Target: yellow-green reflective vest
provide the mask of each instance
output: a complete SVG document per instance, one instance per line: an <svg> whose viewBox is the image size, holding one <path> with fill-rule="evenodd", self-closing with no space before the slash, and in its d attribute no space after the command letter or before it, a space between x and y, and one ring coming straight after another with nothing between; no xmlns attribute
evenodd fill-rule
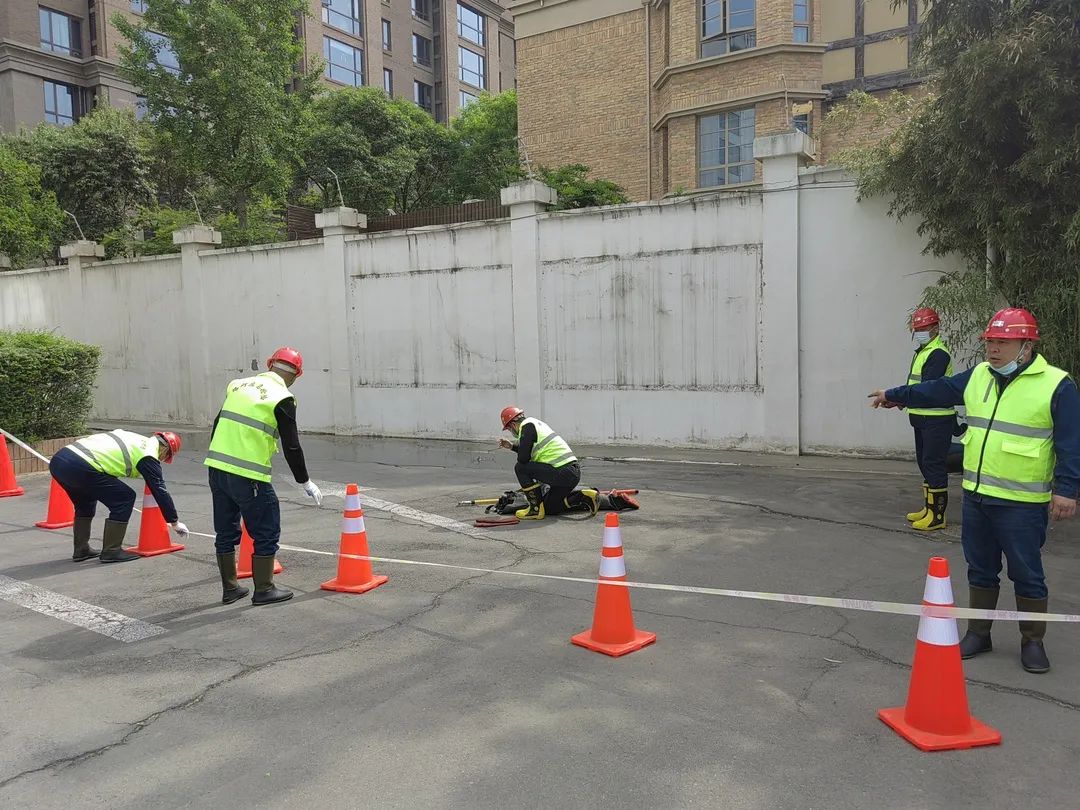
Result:
<svg viewBox="0 0 1080 810"><path fill-rule="evenodd" d="M233 380L228 386L227 393L205 462L206 466L232 473L245 478L267 482L271 481L271 458L277 451L278 427L274 411L280 402L293 396L280 376L273 372L265 372L252 377Z"/></svg>
<svg viewBox="0 0 1080 810"><path fill-rule="evenodd" d="M1053 443L1052 398L1055 390L1068 373L1050 365L1040 354L1023 372L1009 383L999 398L997 380L986 361L974 369L964 392L964 398L968 428L962 439L964 446L964 489L979 494L1020 502L1045 503L1051 500L1053 475L1056 459Z"/></svg>
<svg viewBox="0 0 1080 810"><path fill-rule="evenodd" d="M953 372L951 353L944 343L939 334L926 345L917 349L914 355L908 377L908 385L918 384L923 381L922 372L927 359L936 350L943 350L949 357L949 362L944 376L952 376ZM909 408L909 414L919 416L951 416L955 414L955 408Z"/></svg>
<svg viewBox="0 0 1080 810"><path fill-rule="evenodd" d="M556 468L564 466L577 460L567 442L555 433L550 426L540 420L530 417L521 421L517 437L520 441L521 431L526 424L533 424L537 433L537 440L532 449L531 461L547 464Z"/></svg>
<svg viewBox="0 0 1080 810"><path fill-rule="evenodd" d="M136 467L146 457L158 458L159 444L157 437L148 437L125 430L115 430L110 432L91 435L66 446L89 463L94 469L105 474L119 478L137 478L141 476Z"/></svg>

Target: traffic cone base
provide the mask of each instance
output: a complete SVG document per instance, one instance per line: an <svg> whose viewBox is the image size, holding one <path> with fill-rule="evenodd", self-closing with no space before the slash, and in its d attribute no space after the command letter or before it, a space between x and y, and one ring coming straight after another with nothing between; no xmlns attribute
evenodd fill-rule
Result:
<svg viewBox="0 0 1080 810"><path fill-rule="evenodd" d="M55 479L51 479L50 492L46 519L35 523L36 527L53 530L73 526L74 522L74 507L67 493L58 483Z"/></svg>
<svg viewBox="0 0 1080 810"><path fill-rule="evenodd" d="M138 545L127 550L141 557L151 557L180 551L185 549L184 545L172 543L169 534L169 529L162 515L161 510L147 485L144 489L143 509L140 524Z"/></svg>
<svg viewBox="0 0 1080 810"><path fill-rule="evenodd" d="M639 650L656 641L656 633L634 629L634 639L626 642L614 644L599 642L593 639L591 629L585 631L576 635L571 638L572 643L590 650L611 656L618 657Z"/></svg>
<svg viewBox="0 0 1080 810"><path fill-rule="evenodd" d="M363 594L389 581L387 575L374 575L370 559L357 559L370 556L363 514L360 502L358 484L347 484L344 506L337 574L334 578L321 584L319 588L323 590L356 594Z"/></svg>
<svg viewBox="0 0 1080 810"><path fill-rule="evenodd" d="M0 497L11 497L24 495L25 491L23 488L17 486L0 492Z"/></svg>
<svg viewBox="0 0 1080 810"><path fill-rule="evenodd" d="M959 735L941 735L923 731L912 726L905 719L905 707L878 710L878 717L898 734L923 751L932 751L966 749L990 745L996 745L1002 743L1002 736L1000 732L973 718L970 719L971 728L969 732Z"/></svg>
<svg viewBox="0 0 1080 810"><path fill-rule="evenodd" d="M245 526L241 523L242 536L236 558L237 562L237 579L248 579L253 577L252 566L252 559L254 552L254 543ZM274 575L282 573L284 569L275 556L275 562L273 570Z"/></svg>
<svg viewBox="0 0 1080 810"><path fill-rule="evenodd" d="M365 583L355 585L341 584L336 577L320 585L320 589L331 591L359 594L365 593L379 586L388 582L388 576L382 575L373 575L372 579Z"/></svg>

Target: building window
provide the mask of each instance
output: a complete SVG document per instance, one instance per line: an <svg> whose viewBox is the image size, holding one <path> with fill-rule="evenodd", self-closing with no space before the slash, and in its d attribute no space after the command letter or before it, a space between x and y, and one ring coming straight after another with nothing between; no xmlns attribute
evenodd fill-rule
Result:
<svg viewBox="0 0 1080 810"><path fill-rule="evenodd" d="M411 7L413 16L426 21L429 21L431 17L431 7L430 0L411 0Z"/></svg>
<svg viewBox="0 0 1080 810"><path fill-rule="evenodd" d="M178 76L180 72L180 66L178 58L171 45L170 41L166 36L156 32L148 31L147 36L154 45L156 55L155 60L157 64L171 74Z"/></svg>
<svg viewBox="0 0 1080 810"><path fill-rule="evenodd" d="M793 40L796 42L810 42L810 0L794 0L794 25Z"/></svg>
<svg viewBox="0 0 1080 810"><path fill-rule="evenodd" d="M67 15L44 8L39 8L40 36L41 49L76 57L81 56L81 28L80 21Z"/></svg>
<svg viewBox="0 0 1080 810"><path fill-rule="evenodd" d="M480 46L485 46L485 19L482 14L466 6L459 3L457 7L458 31L461 37Z"/></svg>
<svg viewBox="0 0 1080 810"><path fill-rule="evenodd" d="M698 151L699 187L704 188L753 181L755 173L755 165L753 157L753 143L755 132L755 110L749 109L705 116L698 118Z"/></svg>
<svg viewBox="0 0 1080 810"><path fill-rule="evenodd" d="M432 63L432 43L429 39L414 33L412 38L413 56L413 60L416 64L430 67Z"/></svg>
<svg viewBox="0 0 1080 810"><path fill-rule="evenodd" d="M752 47L756 45L755 18L755 0L701 0L701 57L715 56Z"/></svg>
<svg viewBox="0 0 1080 810"><path fill-rule="evenodd" d="M143 13L147 10L148 0L130 0L130 10L137 13Z"/></svg>
<svg viewBox="0 0 1080 810"><path fill-rule="evenodd" d="M77 99L77 89L71 86L44 80L44 102L45 120L51 123L63 126L73 125L78 118Z"/></svg>
<svg viewBox="0 0 1080 810"><path fill-rule="evenodd" d="M326 64L324 71L324 75L333 81L350 86L359 87L363 85L363 51L340 41L324 36L324 57Z"/></svg>
<svg viewBox="0 0 1080 810"><path fill-rule="evenodd" d="M360 8L360 0L322 0L322 18L323 22L337 29L359 36L362 31Z"/></svg>
<svg viewBox="0 0 1080 810"><path fill-rule="evenodd" d="M391 22L384 19L382 22L382 46L385 51L392 51L392 29Z"/></svg>
<svg viewBox="0 0 1080 810"><path fill-rule="evenodd" d="M793 116L793 124L795 129L809 135L811 134L810 129L810 119L809 114L803 114Z"/></svg>
<svg viewBox="0 0 1080 810"><path fill-rule="evenodd" d="M464 108L479 98L477 96L462 90L459 97L459 107Z"/></svg>
<svg viewBox="0 0 1080 810"><path fill-rule="evenodd" d="M414 81L414 102L423 109L431 113L433 108L432 104L433 96L433 90L431 86L422 82Z"/></svg>
<svg viewBox="0 0 1080 810"><path fill-rule="evenodd" d="M465 83L481 89L486 89L485 77L486 73L484 57L468 49L459 46L459 80Z"/></svg>
<svg viewBox="0 0 1080 810"><path fill-rule="evenodd" d="M389 96L393 97L393 71L387 68L383 68L384 90Z"/></svg>

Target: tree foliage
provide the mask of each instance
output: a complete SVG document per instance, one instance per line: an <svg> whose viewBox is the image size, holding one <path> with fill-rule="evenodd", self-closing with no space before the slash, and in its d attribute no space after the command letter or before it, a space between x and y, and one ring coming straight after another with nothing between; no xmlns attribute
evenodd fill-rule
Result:
<svg viewBox="0 0 1080 810"><path fill-rule="evenodd" d="M146 97L148 111L158 129L167 134L181 163L206 176L228 199L241 227L246 227L248 203L261 196L282 200L291 180L291 172L312 93L317 85L318 64L302 73L303 47L293 32L297 16L308 12L307 0L260 0L256 2L234 2L230 0L150 0L144 16L137 24L118 14L112 20L129 43L120 48L122 70Z"/></svg>
<svg viewBox="0 0 1080 810"><path fill-rule="evenodd" d="M74 213L87 239L99 240L108 232L121 226L129 214L153 201L154 189L150 181L150 163L137 122L131 112L105 107L96 110L71 127L56 127L45 124L11 138L12 147L24 158L40 168L42 187L52 192L63 209ZM80 236L70 219L65 236L72 239Z"/></svg>
<svg viewBox="0 0 1080 810"><path fill-rule="evenodd" d="M580 164L568 164L555 168L541 167L538 173L541 179L558 192L557 210L621 204L628 201L623 189L611 181L589 178L590 167Z"/></svg>
<svg viewBox="0 0 1080 810"><path fill-rule="evenodd" d="M64 226L64 215L57 203L54 195L42 188L40 168L19 158L9 145L0 140L0 253L6 254L17 268L44 261L50 256Z"/></svg>
<svg viewBox="0 0 1080 810"><path fill-rule="evenodd" d="M450 124L450 133L453 141L454 153L449 179L449 194L457 201L468 199L498 199L501 189L523 178L518 143L518 112L516 91L510 90L497 95L485 93L465 107Z"/></svg>
<svg viewBox="0 0 1080 810"><path fill-rule="evenodd" d="M936 0L928 5L916 50L921 68L929 77L933 93L923 100L856 98L829 123L836 124L855 111L893 121L898 125L874 145L840 154L840 161L857 172L862 193L887 195L892 215L917 218L929 251L935 254L958 253L978 279L946 276L927 298L953 305L960 320L984 324L991 313L990 300L1030 308L1040 320L1044 340L1040 347L1051 361L1080 373L1080 4L1073 0Z"/></svg>

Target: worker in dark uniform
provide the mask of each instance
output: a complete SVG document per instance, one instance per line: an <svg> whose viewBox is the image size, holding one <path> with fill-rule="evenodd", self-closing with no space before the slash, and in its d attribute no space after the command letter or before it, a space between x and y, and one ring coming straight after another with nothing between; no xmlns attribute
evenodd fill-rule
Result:
<svg viewBox="0 0 1080 810"><path fill-rule="evenodd" d="M569 445L541 420L526 416L523 410L515 406L509 406L500 413L503 429L512 433L514 440L500 439L500 446L518 453L515 472L529 505L514 514L521 520L540 520L549 515L557 515L567 511L588 511L595 515L599 507L599 492L594 489L575 490L581 478L580 465ZM543 485L549 486L545 495L542 489Z"/></svg>
<svg viewBox="0 0 1080 810"><path fill-rule="evenodd" d="M907 519L915 530L930 531L946 527L946 511L948 503L948 485L947 458L956 422L956 408L912 408L908 410L910 424L913 428L917 463L923 478L923 503L921 509L907 514ZM931 308L923 307L915 310L910 319L910 327L916 346L908 376L908 386L952 375L953 371L951 354L939 335L940 321L937 312Z"/></svg>
<svg viewBox="0 0 1080 810"><path fill-rule="evenodd" d="M1034 348L1039 338L1038 324L1029 311L1010 307L995 314L984 332L987 361L957 375L871 393L873 407L909 406L938 408L965 405L968 429L964 434L964 491L962 543L968 569L970 607L991 610L997 607L1003 555L1015 590L1018 611L1047 613L1048 595L1041 556L1049 515L1056 520L1074 517L1080 488L1080 392L1064 370L1052 366ZM1046 622L1021 620L1021 664L1027 672L1044 673L1051 667L1044 646ZM959 647L963 659L992 650L990 619L971 619Z"/></svg>
<svg viewBox="0 0 1080 810"><path fill-rule="evenodd" d="M270 604L291 599L294 592L274 587L273 572L281 531L279 502L272 484L271 460L280 438L283 452L295 479L318 506L323 499L319 488L309 479L297 429L295 400L289 388L303 372L303 357L294 349L282 347L267 360L267 371L252 377L237 379L229 383L225 401L216 419L206 460L213 503L217 559L223 587L222 603L229 604L247 595L248 589L238 586L235 549L241 540L241 517L254 542L252 572L254 588L252 603L256 605Z"/></svg>
<svg viewBox="0 0 1080 810"><path fill-rule="evenodd" d="M188 529L179 519L174 503L166 487L160 462L170 463L181 446L181 438L174 432L159 432L150 437L124 430L115 430L85 437L63 448L52 457L49 465L50 473L71 499L75 514L73 528L74 548L72 560L78 562L97 557L101 563L127 562L141 559L137 554L124 550L123 543L136 498L136 492L119 478L144 478L165 520L180 538L187 537ZM91 525L99 501L111 511L103 529L103 548L99 551L90 546Z"/></svg>

